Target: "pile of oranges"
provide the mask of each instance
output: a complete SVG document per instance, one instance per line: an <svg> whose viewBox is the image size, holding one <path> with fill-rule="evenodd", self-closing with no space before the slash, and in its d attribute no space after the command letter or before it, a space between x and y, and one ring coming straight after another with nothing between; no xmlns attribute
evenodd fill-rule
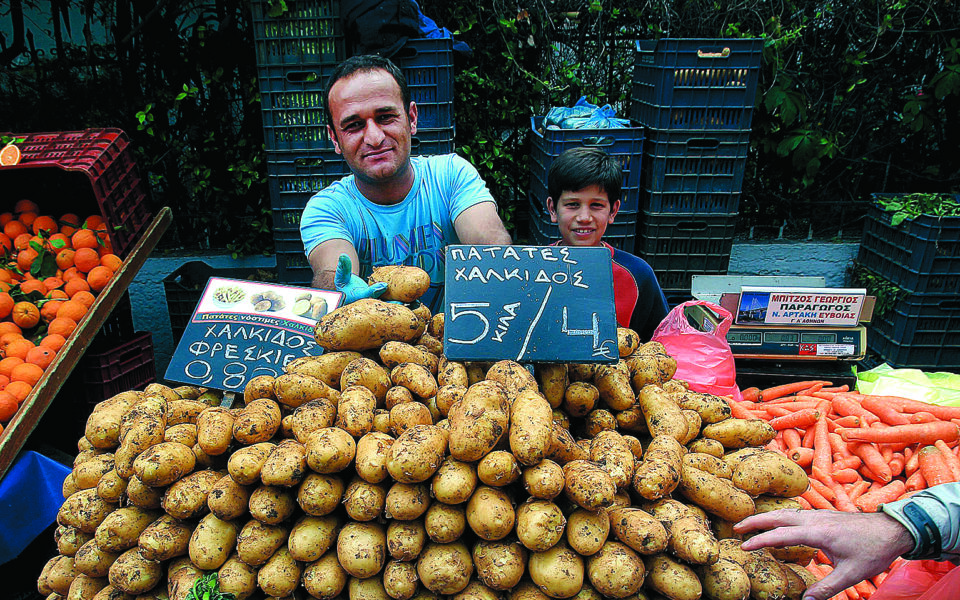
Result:
<svg viewBox="0 0 960 600"><path fill-rule="evenodd" d="M104 289L121 265L121 259L113 253L108 232L101 217L94 215L82 219L73 213L56 216L41 214L39 205L29 200L19 200L12 211L0 214L0 363L0 428L11 419L94 304L97 293Z"/></svg>

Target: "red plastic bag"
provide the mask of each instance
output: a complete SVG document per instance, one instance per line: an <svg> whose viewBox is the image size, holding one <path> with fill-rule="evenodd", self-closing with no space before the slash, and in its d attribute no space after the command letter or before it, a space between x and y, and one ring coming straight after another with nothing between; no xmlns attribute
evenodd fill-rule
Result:
<svg viewBox="0 0 960 600"><path fill-rule="evenodd" d="M652 340L662 343L669 354L677 360L678 366L675 378L689 382L690 388L695 391L722 396L730 396L737 401L741 401L742 397L736 382L736 372L733 354L725 338L733 320L731 313L719 305L704 301L694 300L685 302L672 309L653 333ZM703 332L690 325L684 313L684 307L701 305L709 308L723 319L712 332Z"/></svg>
<svg viewBox="0 0 960 600"><path fill-rule="evenodd" d="M871 596L871 600L935 600L955 597L956 590L960 589L960 568L949 562L941 562L930 560L902 561L895 567Z"/></svg>

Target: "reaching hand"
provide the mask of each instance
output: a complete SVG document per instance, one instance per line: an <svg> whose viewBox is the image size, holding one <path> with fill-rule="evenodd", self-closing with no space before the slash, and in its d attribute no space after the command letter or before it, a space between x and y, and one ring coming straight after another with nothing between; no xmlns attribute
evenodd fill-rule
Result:
<svg viewBox="0 0 960 600"><path fill-rule="evenodd" d="M344 304L348 304L363 298L376 298L383 294L387 287L387 284L382 282L369 285L361 278L352 273L352 263L350 258L345 254L341 254L338 260L338 264L334 280L334 284L337 290L344 293Z"/></svg>
<svg viewBox="0 0 960 600"><path fill-rule="evenodd" d="M742 548L748 551L766 547L779 547L802 544L821 549L833 563L835 569L827 577L808 588L802 600L824 600L840 593L845 589L885 570L899 556L913 549L915 542L905 527L885 513L850 513L826 510L802 510L784 509L747 517L733 528L738 533L747 533L760 530L768 530L743 542Z"/></svg>

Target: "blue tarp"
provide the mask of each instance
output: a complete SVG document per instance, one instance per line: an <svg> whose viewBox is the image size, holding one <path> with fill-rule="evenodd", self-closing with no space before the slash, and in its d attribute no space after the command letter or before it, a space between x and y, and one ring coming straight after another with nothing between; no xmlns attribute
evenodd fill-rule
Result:
<svg viewBox="0 0 960 600"><path fill-rule="evenodd" d="M62 496L62 485L71 468L33 451L24 451L17 459L0 483L0 565L17 557L37 536L54 522L58 511L64 500Z"/></svg>

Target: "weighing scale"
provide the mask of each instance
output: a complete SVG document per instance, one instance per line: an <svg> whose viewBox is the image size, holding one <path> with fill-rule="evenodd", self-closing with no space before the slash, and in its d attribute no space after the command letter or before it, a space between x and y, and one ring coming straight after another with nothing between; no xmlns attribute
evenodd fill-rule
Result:
<svg viewBox="0 0 960 600"><path fill-rule="evenodd" d="M730 328L727 337L736 362L737 382L741 389L752 386L764 387L803 380L820 379L832 381L836 385L848 384L853 389L857 379L850 368L865 357L867 347L866 328L862 325L852 327L764 325L734 325ZM793 286L824 287L823 278L808 277L716 276L693 276L693 297L720 304L722 294L736 292L744 285ZM716 314L702 306L693 306L686 309L686 316L691 325L701 330L711 330L722 321Z"/></svg>

